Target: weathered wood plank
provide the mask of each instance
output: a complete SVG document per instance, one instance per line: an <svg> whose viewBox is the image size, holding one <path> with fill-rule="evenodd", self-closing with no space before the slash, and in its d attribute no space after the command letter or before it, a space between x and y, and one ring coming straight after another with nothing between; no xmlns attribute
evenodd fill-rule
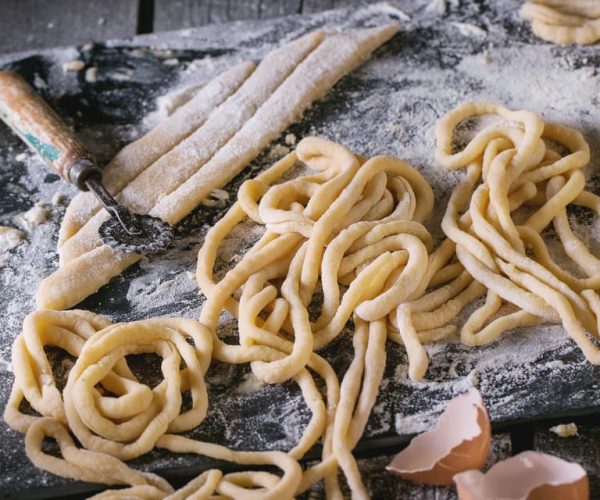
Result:
<svg viewBox="0 0 600 500"><path fill-rule="evenodd" d="M302 13L306 14L324 11L324 10L348 7L353 6L358 6L356 7L367 5L371 3L375 3L375 1L363 0L303 0Z"/></svg>
<svg viewBox="0 0 600 500"><path fill-rule="evenodd" d="M214 23L221 23L231 21L265 19L299 13L302 4L301 0L178 0L174 1L168 0L155 0L154 32L194 27Z"/></svg>
<svg viewBox="0 0 600 500"><path fill-rule="evenodd" d="M138 0L106 0L90 2L67 0L0 0L0 53L14 52L30 49L80 44L88 41L133 36L136 32Z"/></svg>

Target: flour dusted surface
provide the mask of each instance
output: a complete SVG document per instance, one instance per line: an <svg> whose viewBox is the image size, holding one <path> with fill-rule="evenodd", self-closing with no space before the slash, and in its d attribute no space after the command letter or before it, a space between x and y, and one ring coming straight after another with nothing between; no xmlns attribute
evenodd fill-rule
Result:
<svg viewBox="0 0 600 500"><path fill-rule="evenodd" d="M436 192L436 211L429 226L439 238L439 221L449 193L462 174L443 172L433 164L433 129L439 116L466 99L492 99L514 108L524 107L581 130L591 145L593 162L588 168L589 188L598 193L600 178L598 174L600 108L597 101L599 59L595 48L562 48L546 44L533 37L517 15L520 1L398 2L409 21L386 5L238 25L231 34L221 26L164 35L152 35L125 42L56 51L24 61L13 56L14 68L29 76L76 129L87 146L105 163L124 144L136 138L156 120L156 99L167 91L204 82L241 61L258 60L276 46L324 25L331 29L379 25L399 18L403 31L307 111L302 121L286 130L275 142L289 148L306 135L320 135L336 140L365 155L396 154L420 168ZM407 359L401 347L389 344L385 377L365 437L406 436L432 426L450 398L474 385L480 389L495 423L565 411L575 413L600 404L599 369L588 364L559 326L518 331L493 345L469 349L453 340L427 348L432 365L424 383L412 384L406 379ZM47 222L27 229L23 241L10 251L0 273L0 399L4 405L11 383L10 346L26 313L33 309L32 295L39 281L57 265L55 250L58 226L65 205L51 203L56 191L71 197L76 191L55 177L4 128L0 132L0 191L5 200L0 225L20 228L13 218L41 202L50 210ZM194 272L197 251L209 227L224 213L223 202L198 208L178 226L173 250L136 265L80 306L121 321L163 315L198 317L203 300L189 274ZM213 363L209 372L209 415L193 436L246 449L291 448L310 416L294 383L245 391L249 368ZM67 482L36 470L24 456L22 438L1 424L0 432L4 445L0 451L3 489L20 489ZM174 457L156 450L132 464L148 470L211 465L200 457ZM600 238L598 221L584 210L574 210L569 216L576 220L575 231L596 249ZM221 253L223 269L257 236L250 224L242 226ZM351 338L345 335L324 352L341 374L351 361ZM269 148L226 188L229 207L241 182L269 164ZM96 82L86 82L82 72L63 72L62 63L79 59L98 70ZM223 316L219 334L224 338L238 334L234 320ZM164 51L157 54L138 46L146 44ZM127 80L112 77L133 69ZM163 64L167 59L179 59L177 67ZM153 364L140 360L141 369L151 370Z"/></svg>

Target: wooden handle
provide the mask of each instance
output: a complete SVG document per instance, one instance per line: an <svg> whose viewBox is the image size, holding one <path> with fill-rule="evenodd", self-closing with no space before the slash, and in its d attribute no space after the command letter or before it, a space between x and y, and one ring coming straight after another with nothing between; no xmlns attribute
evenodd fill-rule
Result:
<svg viewBox="0 0 600 500"><path fill-rule="evenodd" d="M91 177L100 178L101 172L96 165L93 157L73 135L64 123L48 105L31 87L25 80L16 73L0 71L0 117L26 143L34 150L64 179L75 184L82 189L86 190L85 181Z"/></svg>

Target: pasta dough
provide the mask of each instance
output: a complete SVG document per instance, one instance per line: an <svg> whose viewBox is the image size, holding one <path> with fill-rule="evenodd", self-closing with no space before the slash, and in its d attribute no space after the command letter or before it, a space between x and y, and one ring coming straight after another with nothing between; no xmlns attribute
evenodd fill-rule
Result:
<svg viewBox="0 0 600 500"><path fill-rule="evenodd" d="M560 44L591 44L600 40L600 3L595 0L528 0L521 9L521 15L532 22L532 28L535 34L545 40Z"/></svg>
<svg viewBox="0 0 600 500"><path fill-rule="evenodd" d="M447 169L466 169L466 177L453 192L442 223L443 230L456 247L456 256L467 272L487 289L486 303L472 314L462 329L461 338L465 344L478 345L489 342L515 327L547 323L561 323L589 361L600 365L600 351L589 336L598 337L598 318L600 299L597 294L600 262L571 230L566 212L569 203L589 207L598 213L600 197L584 190L585 180L581 170L590 160L589 146L579 132L555 123L545 123L537 114L527 111L511 111L497 104L484 102L466 102L440 119L436 129L436 161ZM478 132L462 150L453 153L452 135L460 123L484 115L494 115L500 120ZM539 233L552 223L565 253L585 275L584 279L577 277L556 263ZM528 209L528 217L521 223L515 223L515 215L522 206ZM505 303L517 308L495 317Z"/></svg>
<svg viewBox="0 0 600 500"><path fill-rule="evenodd" d="M301 115L312 102L321 97L340 78L399 30L396 22L382 27L350 31L325 37L318 31L305 36L269 54L235 93L235 88L250 69L246 67L230 75L226 92L234 92L228 99L214 109L203 124L192 133L191 126L177 140L182 141L175 145L173 140L167 141L156 158L145 157L124 174L126 180L116 180L108 186L119 192L116 198L134 211L152 214L172 224L179 222L214 189L224 185L243 169L245 165ZM107 216L104 211L98 211L82 196L67 213L61 233L59 270L41 282L37 295L37 308L42 309L65 309L75 305L139 259L138 255L125 255L102 245L96 230ZM122 170L116 166L147 146L135 142L110 171L110 178ZM102 272L95 274L95 265L102 266ZM83 277L88 279L83 287Z"/></svg>
<svg viewBox="0 0 600 500"><path fill-rule="evenodd" d="M121 484L129 486L97 497L179 498L217 494L238 498L292 498L323 478L328 498L341 497L338 473L340 468L355 498L369 498L352 452L363 432L383 377L387 338L405 346L412 380L422 380L429 364L423 344L453 336L457 327L449 322L469 303L486 294L485 302L461 325L460 341L473 346L487 343L518 327L560 322L590 362L600 364L600 351L590 336L598 337L600 261L571 230L566 210L570 202L599 212L600 197L586 191L582 168L589 162L589 147L579 132L556 123L545 123L535 112L510 110L490 102L466 102L444 116L436 126L436 163L447 169L466 169L466 176L453 191L441 224L447 238L436 247L424 224L433 209L433 191L420 173L402 160L388 156L364 158L335 143L317 138L303 138L295 151L240 187L237 202L208 233L198 255L197 282L206 297L199 320L159 318L115 325L87 311L40 311L30 314L13 346L14 385L4 417L13 428L26 433L26 452L35 465L62 476L106 484ZM227 363L249 363L255 376L263 383L297 382L312 416L296 446L291 451L236 451L178 435L201 424L208 406L204 375L212 358ZM133 470L123 463L149 451L156 446L178 453L193 453L253 466L253 470L226 474L218 470L208 470L176 492L161 477ZM219 280L215 276L220 247L240 223L262 226L263 234ZM316 353L345 331L352 320L354 357L341 382L328 362ZM160 356L163 381L152 389L136 378L127 365L126 355L151 352ZM62 394L57 386L43 346L56 345L77 358ZM565 254L581 269L577 275L558 265L540 233L552 223ZM464 121L490 115L497 121L476 132L463 148L455 150L454 134ZM219 318L224 310L237 317L239 336L236 343L226 344L219 335ZM322 446L321 461L303 469L299 462L318 441ZM49 456L42 447L46 436L58 442L62 457ZM24 397L41 416L24 415L18 408ZM182 393L190 391L192 407L182 409ZM255 469L264 465L279 468L280 474ZM309 171L287 180L295 168Z"/></svg>
<svg viewBox="0 0 600 500"><path fill-rule="evenodd" d="M301 479L301 468L293 456L280 452L236 452L218 445L196 441L172 434L198 426L205 416L208 404L204 379L211 357L211 334L197 321L181 318L168 318L113 325L104 319L86 311L44 311L32 313L25 321L23 332L16 340L13 347L15 382L4 416L11 427L25 433L26 453L35 465L58 475L96 483L130 485L124 489L100 494L97 498L186 498L191 494L208 496L214 491L238 498L286 498L297 488ZM122 461L139 456L156 446L176 452L195 453L247 465L274 465L283 471L282 477L259 472L224 474L216 470L208 470L176 493L167 481L154 474L142 473L130 468ZM126 354L154 352L163 358L161 365L163 380L158 386L151 388L139 382L127 366ZM44 349L46 345L58 346L77 358L62 394L57 388ZM61 458L46 453L42 447L45 437L55 438L60 448ZM24 397L41 416L32 416L21 413L18 408ZM191 392L192 404L190 409L182 410L182 392ZM76 436L83 448L75 444L68 430Z"/></svg>
<svg viewBox="0 0 600 500"><path fill-rule="evenodd" d="M446 253L429 255L433 240L422 224L433 208L433 194L426 180L408 164L394 157L380 156L366 160L330 141L308 137L298 144L298 149L240 188L239 200L210 231L199 254L197 279L207 298L199 322L183 318L155 319L114 325L86 311L36 311L27 318L13 349L15 383L4 417L12 427L26 433L26 453L37 466L63 476L107 484L124 484L130 486L98 497L136 495L143 498L182 498L192 494L207 496L215 492L236 498L292 498L324 478L328 497L339 498L338 467L342 469L356 498L368 498L352 452L363 432L376 397L385 365L386 338L395 334L388 317L397 315L401 322L411 322L412 311L401 303L410 297L420 297L434 278L442 284L452 279L453 272L440 277L436 270L443 267ZM200 442L176 434L200 425L208 407L204 379L211 357L229 363L249 363L256 377L267 383L296 381L313 416L296 446L288 452L235 452L218 445ZM281 469L281 475L256 470L223 475L219 470L207 471L177 492L158 476L136 472L122 463L150 451L155 446L179 453L195 453L248 465L272 465ZM227 233L246 217L265 228L263 236L221 280L215 283L213 270L218 250ZM351 317L355 325L353 362L340 383L330 364L315 352L340 335ZM160 356L163 381L152 389L138 380L127 366L126 355L151 352ZM433 334L412 325L410 332L400 331L410 358L412 377L421 377L426 367L420 336L441 337L454 330L446 328ZM77 358L62 394L56 386L43 346L56 345ZM238 316L239 345L227 345L218 336L218 319L223 308ZM323 447L322 461L304 470L298 462L320 439ZM313 322L307 310L317 289L324 291L320 315ZM314 172L273 185L298 164L298 160ZM49 455L42 448L44 437L54 438L60 446L62 458ZM18 408L25 397L41 417L22 414ZM424 319L440 300L416 307ZM182 393L191 392L191 408L182 411ZM318 389L317 378L325 383L324 394ZM67 429L75 436L82 447L76 446ZM456 295L458 286L443 297Z"/></svg>

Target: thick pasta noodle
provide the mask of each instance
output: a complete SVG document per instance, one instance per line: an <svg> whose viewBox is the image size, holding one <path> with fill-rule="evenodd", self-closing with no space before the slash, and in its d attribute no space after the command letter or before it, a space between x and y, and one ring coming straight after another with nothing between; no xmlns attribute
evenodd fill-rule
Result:
<svg viewBox="0 0 600 500"><path fill-rule="evenodd" d="M461 340L468 345L480 345L496 339L505 332L520 326L530 326L542 323L561 323L589 361L600 365L600 350L592 337L598 338L600 261L572 231L567 214L567 205L572 204L587 207L597 212L600 207L600 197L585 190L585 179L581 170L590 161L589 145L579 132L556 123L545 123L537 114L527 111L512 111L494 103L466 101L441 119L436 128L436 162L446 169L466 169L466 177L453 191L442 224L444 232L456 247L456 256L467 272L488 291L485 304L472 314L461 329ZM477 132L462 150L453 152L453 134L461 122L485 115L497 116L498 121ZM574 275L556 262L540 233L552 223L565 255L575 263L584 277ZM508 313L502 304L510 305Z"/></svg>
<svg viewBox="0 0 600 500"><path fill-rule="evenodd" d="M4 416L11 426L26 433L26 452L37 466L66 477L107 484L126 484L129 488L103 493L99 497L183 498L192 494L201 499L216 493L236 498L292 498L324 478L328 498L341 497L338 473L340 467L355 498L369 497L351 451L362 436L385 369L387 338L406 346L412 379L421 380L429 362L422 345L451 335L456 329L446 323L470 298L484 293L462 269L452 262L454 246L444 242L434 253L432 237L422 224L433 209L433 192L423 177L404 161L384 155L367 160L332 142L308 137L293 152L240 188L239 199L207 235L198 257L197 281L206 298L199 322L180 318L156 319L113 325L92 313L39 311L30 315L14 345L15 386ZM230 363L249 363L255 375L266 384L293 380L299 387L312 416L296 446L290 451L238 452L176 434L201 424L208 406L204 376L211 358ZM177 492L158 476L134 472L123 463L147 452L157 446L174 452L196 453L245 465L279 467L282 475L254 470L232 474L209 470ZM261 237L218 282L213 275L219 249L230 232L244 219L265 229ZM350 320L354 325L354 360L340 382L331 365L316 352L346 331ZM152 389L136 378L127 365L126 355L151 352L160 356L163 381ZM43 346L55 345L77 358L62 394L57 388ZM238 344L225 344L219 337L219 317L225 309L238 318ZM322 445L322 460L303 470L298 461L319 441ZM63 458L48 455L41 447L47 436L58 441ZM312 172L285 182L281 179L299 165ZM25 415L18 408L25 397L41 417ZM182 392L191 392L192 408L182 412ZM82 446L74 445L71 432Z"/></svg>
<svg viewBox="0 0 600 500"><path fill-rule="evenodd" d="M411 379L422 380L429 364L424 344L454 336L458 327L451 323L466 305L485 296L485 302L469 316L460 329L461 342L474 346L485 344L518 327L560 322L590 362L600 363L600 353L591 336L598 336L600 262L570 228L566 207L571 203L599 211L600 197L584 190L582 168L589 160L589 147L579 132L557 124L547 124L533 112L509 110L492 103L463 103L440 120L436 130L436 162L446 169L466 169L466 176L453 191L441 225L447 237L437 247L423 224L432 212L434 196L429 185L419 172L395 156L364 158L331 141L306 137L294 151L239 188L238 200L207 234L198 255L197 282L206 298L199 321L180 318L157 318L115 325L87 311L37 311L28 316L13 346L14 385L4 418L14 428L25 433L26 453L36 466L62 476L126 488L102 492L97 498L293 498L323 479L327 498L341 498L340 468L354 498L369 498L352 451L363 433L384 374L387 339L405 346ZM289 451L236 451L179 435L203 423L209 403L203 378L212 359L234 364L249 363L255 376L267 384L296 382L312 415L297 445ZM133 470L124 463L156 447L176 453L194 453L251 467L246 471L226 474L216 469L208 470L177 491L160 476ZM220 249L241 223L261 227L261 236L219 280L215 276ZM348 331L352 336L353 360L341 379L318 351ZM153 353L161 357L162 382L152 388L138 379L127 365L127 354ZM57 346L76 358L63 391L59 389L43 347L48 345ZM565 252L583 271L576 276L555 262L540 233L552 223ZM497 116L497 122L477 132L461 150L455 151L454 134L463 121L486 115ZM224 310L236 318L239 335L232 344L221 339L219 320ZM317 442L322 446L321 460L303 468L300 461ZM42 446L47 437L58 442L61 457L48 454ZM39 416L22 413L19 406L25 398ZM190 394L191 406L181 407L184 393ZM288 180L298 167L309 171Z"/></svg>

